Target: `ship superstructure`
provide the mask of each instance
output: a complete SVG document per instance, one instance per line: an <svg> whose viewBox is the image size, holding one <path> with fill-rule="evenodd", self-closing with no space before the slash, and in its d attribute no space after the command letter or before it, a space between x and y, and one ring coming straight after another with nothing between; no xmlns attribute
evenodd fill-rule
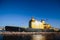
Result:
<svg viewBox="0 0 60 40"><path fill-rule="evenodd" d="M44 20L38 21L33 18L29 21L29 27L35 29L50 29L51 27L51 25L46 23Z"/></svg>

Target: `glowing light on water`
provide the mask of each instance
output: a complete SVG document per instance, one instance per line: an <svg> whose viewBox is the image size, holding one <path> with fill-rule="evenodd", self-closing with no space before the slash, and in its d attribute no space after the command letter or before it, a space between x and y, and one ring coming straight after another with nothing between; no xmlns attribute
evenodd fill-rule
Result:
<svg viewBox="0 0 60 40"><path fill-rule="evenodd" d="M32 40L45 40L45 36L41 35L32 35Z"/></svg>

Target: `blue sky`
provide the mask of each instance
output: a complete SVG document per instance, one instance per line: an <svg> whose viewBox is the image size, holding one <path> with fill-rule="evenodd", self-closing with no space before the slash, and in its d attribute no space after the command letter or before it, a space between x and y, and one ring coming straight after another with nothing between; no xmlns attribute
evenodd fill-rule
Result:
<svg viewBox="0 0 60 40"><path fill-rule="evenodd" d="M36 20L41 20L42 18L45 19L49 19L45 21L53 26L53 27L60 28L60 0L0 0L0 26L4 26L8 25L13 26L27 26L28 27L29 20L30 20L33 15Z"/></svg>

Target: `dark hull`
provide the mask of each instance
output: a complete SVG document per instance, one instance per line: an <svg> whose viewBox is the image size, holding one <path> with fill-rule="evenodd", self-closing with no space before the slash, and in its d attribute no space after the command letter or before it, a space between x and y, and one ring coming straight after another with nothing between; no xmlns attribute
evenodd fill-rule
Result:
<svg viewBox="0 0 60 40"><path fill-rule="evenodd" d="M7 31L11 31L18 32L16 31L20 32L24 31L24 28L17 27L13 26L5 26L5 30Z"/></svg>
<svg viewBox="0 0 60 40"><path fill-rule="evenodd" d="M16 27L10 26L6 26L5 29L6 31L10 31L19 32L24 32L22 31L27 32L54 32L54 30L52 29L47 29L41 30L43 29L38 29L26 28Z"/></svg>

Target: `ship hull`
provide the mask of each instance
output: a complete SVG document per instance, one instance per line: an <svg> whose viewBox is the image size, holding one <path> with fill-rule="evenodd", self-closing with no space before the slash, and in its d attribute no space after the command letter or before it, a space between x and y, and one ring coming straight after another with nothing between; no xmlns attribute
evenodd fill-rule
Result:
<svg viewBox="0 0 60 40"><path fill-rule="evenodd" d="M41 29L37 29L27 28L16 27L10 26L6 26L5 29L6 31L10 31L19 32L24 32L22 31L27 32L54 32L54 30L52 29L43 29L45 30Z"/></svg>

